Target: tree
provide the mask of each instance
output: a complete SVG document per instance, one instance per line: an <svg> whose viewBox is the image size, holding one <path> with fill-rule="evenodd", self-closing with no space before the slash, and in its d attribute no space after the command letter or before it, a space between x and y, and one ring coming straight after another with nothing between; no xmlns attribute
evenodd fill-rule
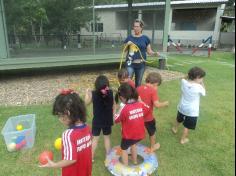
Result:
<svg viewBox="0 0 236 176"><path fill-rule="evenodd" d="M19 7L21 7L23 3L22 0L15 1L13 0L6 0L8 1L4 1L5 12L7 28L8 30L9 35L10 33L9 39L11 43L15 44L20 40L17 38L17 34L24 30L23 23L23 15L24 13L22 8ZM13 12L15 13L12 13Z"/></svg>
<svg viewBox="0 0 236 176"><path fill-rule="evenodd" d="M90 8L89 10L89 5L84 2L86 1L72 0L50 0L52 1L48 1L45 8L46 8L47 13L49 21L47 25L47 32L50 33L63 32L63 33L67 32L70 33L70 32L79 30L79 28L83 26L89 21L92 19L92 12ZM82 8L75 8L77 7L84 7Z"/></svg>
<svg viewBox="0 0 236 176"><path fill-rule="evenodd" d="M51 1L45 0L5 0L5 6L7 26L9 32L16 34L20 33L21 34L28 34L29 32L34 35L38 33L39 34L43 34L43 30L48 33L54 33L60 31L65 32L69 32L74 30L78 30L79 27L83 26L92 19L92 10L88 7L92 5L85 0L49 0ZM81 9L76 9L76 7L84 7Z"/></svg>
<svg viewBox="0 0 236 176"><path fill-rule="evenodd" d="M34 40L37 41L36 34L36 33L43 34L43 24L47 22L47 17L46 12L44 8L39 0L20 0L16 1L12 0L7 0L9 1L5 1L5 9L8 32L10 34L10 38L13 44L20 40L17 38L18 34L26 34L30 33L34 36ZM38 30L35 28L38 27Z"/></svg>
<svg viewBox="0 0 236 176"><path fill-rule="evenodd" d="M35 42L37 42L36 32L37 33L43 36L43 24L48 22L48 20L45 8L43 6L39 0L27 0L23 5L22 7L24 11L24 21L26 25L27 26L31 26L31 32L34 37ZM40 37L39 40L40 41L44 38ZM36 30L36 27L38 27L38 30Z"/></svg>

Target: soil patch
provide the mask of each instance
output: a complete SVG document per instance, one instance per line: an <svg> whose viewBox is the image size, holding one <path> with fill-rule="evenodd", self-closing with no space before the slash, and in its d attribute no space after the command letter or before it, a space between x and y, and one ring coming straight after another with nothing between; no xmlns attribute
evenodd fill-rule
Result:
<svg viewBox="0 0 236 176"><path fill-rule="evenodd" d="M64 73L52 74L48 74L28 76L17 77L8 79L0 80L0 105L21 105L44 104L51 104L58 93L61 89L66 88L70 88L78 91L81 96L84 96L85 90L89 88L93 89L94 85L95 79L97 75L102 74L106 75L109 79L112 89L116 90L118 86L117 77L116 79L117 69L104 69L106 70L92 71L79 71ZM178 79L184 77L183 73L166 70L160 70L155 68L147 67L144 77L145 78L148 73L153 71L158 72L162 75L163 81L169 81Z"/></svg>

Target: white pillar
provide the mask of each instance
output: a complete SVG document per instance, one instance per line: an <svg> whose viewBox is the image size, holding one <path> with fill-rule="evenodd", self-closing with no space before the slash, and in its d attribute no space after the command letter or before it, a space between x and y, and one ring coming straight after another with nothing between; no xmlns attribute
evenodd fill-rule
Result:
<svg viewBox="0 0 236 176"><path fill-rule="evenodd" d="M142 10L138 10L138 19L141 20L142 20Z"/></svg>
<svg viewBox="0 0 236 176"><path fill-rule="evenodd" d="M1 0L0 1L0 59L4 58L8 58L9 56L9 49L8 42L7 31L5 18L4 9L3 1Z"/></svg>
<svg viewBox="0 0 236 176"><path fill-rule="evenodd" d="M169 21L169 29L168 30L170 35L171 31L171 27L172 21L173 10L174 9L170 8Z"/></svg>
<svg viewBox="0 0 236 176"><path fill-rule="evenodd" d="M96 50L95 49L96 46L95 41L96 43L95 34L95 27L96 29L95 22L95 4L94 0L93 1L93 54L95 55Z"/></svg>
<svg viewBox="0 0 236 176"><path fill-rule="evenodd" d="M220 5L222 6L218 6L216 16L214 29L213 36L213 42L214 40L216 45L217 44L219 43L220 32L221 24L222 19L221 21L221 16L223 15L225 7L225 4Z"/></svg>

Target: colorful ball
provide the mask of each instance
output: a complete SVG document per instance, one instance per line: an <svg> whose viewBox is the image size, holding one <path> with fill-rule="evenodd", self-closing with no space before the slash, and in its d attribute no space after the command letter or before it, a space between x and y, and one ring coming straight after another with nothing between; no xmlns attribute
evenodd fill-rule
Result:
<svg viewBox="0 0 236 176"><path fill-rule="evenodd" d="M50 151L43 151L39 156L39 163L42 165L44 165L48 163L48 162L47 158L51 160L53 160L53 153Z"/></svg>
<svg viewBox="0 0 236 176"><path fill-rule="evenodd" d="M25 141L25 136L18 136L15 141L16 144L21 143L24 139Z"/></svg>
<svg viewBox="0 0 236 176"><path fill-rule="evenodd" d="M57 138L54 143L54 146L57 150L61 150L62 146L62 139L61 138Z"/></svg>
<svg viewBox="0 0 236 176"><path fill-rule="evenodd" d="M19 124L16 126L16 130L19 131L23 130L23 125Z"/></svg>
<svg viewBox="0 0 236 176"><path fill-rule="evenodd" d="M26 140L22 140L21 142L17 143L16 144L16 150L19 150L26 146Z"/></svg>
<svg viewBox="0 0 236 176"><path fill-rule="evenodd" d="M8 144L7 147L8 151L10 151L11 152L16 150L16 144L12 142L13 143Z"/></svg>

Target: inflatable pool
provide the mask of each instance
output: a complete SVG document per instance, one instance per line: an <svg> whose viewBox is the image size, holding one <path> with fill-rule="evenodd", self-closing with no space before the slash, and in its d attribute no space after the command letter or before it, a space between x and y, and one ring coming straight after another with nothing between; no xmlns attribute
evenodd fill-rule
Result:
<svg viewBox="0 0 236 176"><path fill-rule="evenodd" d="M113 148L112 149L107 156L105 164L110 173L114 175L115 176L147 176L152 174L158 167L158 161L156 156L155 153L149 153L149 148L141 144L137 144L137 154L143 158L143 162L137 165L133 165L127 166L123 165L120 160L121 157L120 152L120 148L121 147L117 146Z"/></svg>

